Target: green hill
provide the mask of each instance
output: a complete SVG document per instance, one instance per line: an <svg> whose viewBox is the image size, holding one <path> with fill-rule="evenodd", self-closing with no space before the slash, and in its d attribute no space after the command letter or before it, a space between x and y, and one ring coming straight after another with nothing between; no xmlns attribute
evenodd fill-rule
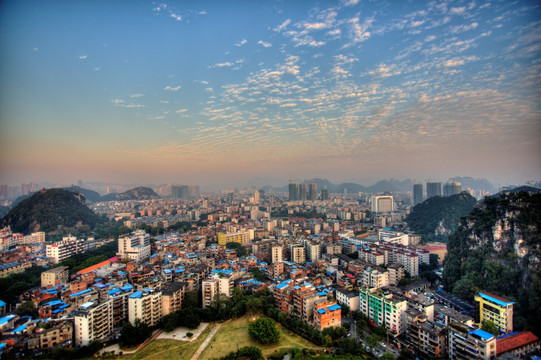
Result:
<svg viewBox="0 0 541 360"><path fill-rule="evenodd" d="M119 194L109 194L102 196L101 201L112 201L116 200L120 201L125 200L144 200L159 199L160 197L151 189L147 187L138 187Z"/></svg>
<svg viewBox="0 0 541 360"><path fill-rule="evenodd" d="M1 221L2 227L9 225L14 232L19 232L26 234L37 231L44 231L50 233L69 231L70 228L92 228L97 224L104 221L101 217L97 215L85 205L85 199L82 194L62 189L45 189L34 194L30 197L22 201L8 212Z"/></svg>
<svg viewBox="0 0 541 360"><path fill-rule="evenodd" d="M101 196L98 192L84 188L82 188L78 186L72 185L71 187L67 187L63 189L68 190L74 192L83 194L83 195L87 201L92 202L98 202L101 200Z"/></svg>
<svg viewBox="0 0 541 360"><path fill-rule="evenodd" d="M486 197L461 223L455 234L450 237L447 246L448 254L444 262L443 280L445 287L457 295L470 300L476 291L485 290L502 296L516 302L514 321L517 328L534 330L538 336L541 335L541 266L541 194L523 191L502 193L493 197Z"/></svg>
<svg viewBox="0 0 541 360"><path fill-rule="evenodd" d="M414 207L411 212L405 220L411 230L422 235L424 240L445 242L448 238L457 228L462 217L467 216L474 207L477 200L467 193L463 193L447 197L436 196L428 199Z"/></svg>

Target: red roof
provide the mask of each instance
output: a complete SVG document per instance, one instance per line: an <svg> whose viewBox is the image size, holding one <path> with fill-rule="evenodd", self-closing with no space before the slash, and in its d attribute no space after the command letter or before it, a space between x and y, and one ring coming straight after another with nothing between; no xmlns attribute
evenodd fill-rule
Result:
<svg viewBox="0 0 541 360"><path fill-rule="evenodd" d="M503 353L513 350L537 341L539 340L538 337L529 331L522 332L500 338L497 339L496 347L498 356Z"/></svg>

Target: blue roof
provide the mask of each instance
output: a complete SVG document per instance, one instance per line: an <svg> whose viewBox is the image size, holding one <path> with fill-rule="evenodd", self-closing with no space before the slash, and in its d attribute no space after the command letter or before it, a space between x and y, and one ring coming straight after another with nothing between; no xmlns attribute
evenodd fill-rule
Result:
<svg viewBox="0 0 541 360"><path fill-rule="evenodd" d="M121 290L117 288L113 289L107 292L109 295L113 295L120 292Z"/></svg>
<svg viewBox="0 0 541 360"><path fill-rule="evenodd" d="M6 345L7 347L7 343L0 343L0 349L3 349Z"/></svg>
<svg viewBox="0 0 541 360"><path fill-rule="evenodd" d="M64 311L64 309L59 308L57 309L52 311L53 314L56 314Z"/></svg>
<svg viewBox="0 0 541 360"><path fill-rule="evenodd" d="M6 316L5 316L1 318L0 319L0 323L1 325L5 324L16 317L15 315L8 315Z"/></svg>
<svg viewBox="0 0 541 360"><path fill-rule="evenodd" d="M324 292L320 292L316 295L322 296L326 296L327 293Z"/></svg>
<svg viewBox="0 0 541 360"><path fill-rule="evenodd" d="M483 298L495 303L502 306L505 306L510 305L515 303L513 302L505 302L499 299L497 299L482 292L479 292L479 295Z"/></svg>
<svg viewBox="0 0 541 360"><path fill-rule="evenodd" d="M89 289L85 289L85 290L75 293L69 295L69 297L73 297L82 295L87 293L93 290Z"/></svg>
<svg viewBox="0 0 541 360"><path fill-rule="evenodd" d="M171 270L169 269L165 269L164 272L166 274L171 274Z"/></svg>
<svg viewBox="0 0 541 360"><path fill-rule="evenodd" d="M316 311L321 314L325 314L326 313L325 309L320 309Z"/></svg>
<svg viewBox="0 0 541 360"><path fill-rule="evenodd" d="M27 326L27 324L23 324L25 325L22 325L14 329L13 332L20 332L26 330Z"/></svg>
<svg viewBox="0 0 541 360"><path fill-rule="evenodd" d="M333 305L327 308L331 311L334 311L342 308L341 307L341 306L337 304Z"/></svg>
<svg viewBox="0 0 541 360"><path fill-rule="evenodd" d="M468 333L476 335L480 337L485 340L489 340L495 337L495 336L481 329L476 329L478 330L471 331Z"/></svg>
<svg viewBox="0 0 541 360"><path fill-rule="evenodd" d="M107 286L103 284L99 283L95 283L97 284L94 284L94 286L99 288L100 289L106 288Z"/></svg>
<svg viewBox="0 0 541 360"><path fill-rule="evenodd" d="M47 305L51 306L62 305L64 304L63 301L59 300L55 300L53 301L52 301L46 304Z"/></svg>
<svg viewBox="0 0 541 360"><path fill-rule="evenodd" d="M131 298L141 298L143 293L142 291L137 291L132 294L128 296Z"/></svg>
<svg viewBox="0 0 541 360"><path fill-rule="evenodd" d="M121 290L125 292L129 291L133 289L133 286L131 284L127 284L123 286L122 285Z"/></svg>

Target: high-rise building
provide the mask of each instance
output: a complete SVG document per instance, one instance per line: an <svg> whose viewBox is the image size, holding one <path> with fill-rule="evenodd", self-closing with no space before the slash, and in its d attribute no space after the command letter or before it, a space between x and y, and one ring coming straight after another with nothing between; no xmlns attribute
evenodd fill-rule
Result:
<svg viewBox="0 0 541 360"><path fill-rule="evenodd" d="M282 262L283 260L283 250L282 246L273 246L271 250L271 259L273 264L276 263Z"/></svg>
<svg viewBox="0 0 541 360"><path fill-rule="evenodd" d="M434 196L441 196L442 194L442 186L441 182L427 182L426 187L427 185L427 199Z"/></svg>
<svg viewBox="0 0 541 360"><path fill-rule="evenodd" d="M451 180L444 184L443 191L443 195L446 196L450 196L458 194L460 194L462 190L461 188L461 184L462 183Z"/></svg>
<svg viewBox="0 0 541 360"><path fill-rule="evenodd" d="M321 190L321 199L322 201L326 201L329 200L329 190L325 188Z"/></svg>
<svg viewBox="0 0 541 360"><path fill-rule="evenodd" d="M152 327L157 324L162 317L162 292L156 292L151 289L146 289L142 291L137 291L131 294L128 299L129 319L130 323L135 324L135 320L138 319Z"/></svg>
<svg viewBox="0 0 541 360"><path fill-rule="evenodd" d="M291 183L289 185L289 196L288 200L290 201L294 201L298 200L298 188L297 184Z"/></svg>
<svg viewBox="0 0 541 360"><path fill-rule="evenodd" d="M303 201L306 200L307 200L307 191L306 184L302 183L300 184L298 184L299 195L298 199Z"/></svg>
<svg viewBox="0 0 541 360"><path fill-rule="evenodd" d="M382 291L381 289L360 287L359 291L360 303L360 311L367 315L370 321L378 326L385 326L389 333L395 336L406 332L406 316L405 312L407 308L407 298Z"/></svg>
<svg viewBox="0 0 541 360"><path fill-rule="evenodd" d="M117 255L123 258L129 258L137 262L141 262L145 261L150 258L151 252L150 240L150 236L143 230L138 230L130 235L126 235L119 237L118 242L118 251Z"/></svg>
<svg viewBox="0 0 541 360"><path fill-rule="evenodd" d="M318 261L321 257L321 247L319 243L310 242L306 242L306 253L309 261L313 262Z"/></svg>
<svg viewBox="0 0 541 360"><path fill-rule="evenodd" d="M513 307L514 303L508 300L493 294L484 291L479 293L473 299L478 303L479 317L479 322L483 323L487 320L494 322L498 327L500 333L509 333L513 332Z"/></svg>
<svg viewBox="0 0 541 360"><path fill-rule="evenodd" d="M313 201L317 200L317 184L315 183L310 183L309 186L309 200Z"/></svg>
<svg viewBox="0 0 541 360"><path fill-rule="evenodd" d="M371 199L371 211L378 214L385 213L389 213L394 211L394 201L393 196L372 196Z"/></svg>
<svg viewBox="0 0 541 360"><path fill-rule="evenodd" d="M413 193L414 205L416 205L423 202L423 185L421 184L414 184L413 189Z"/></svg>
<svg viewBox="0 0 541 360"><path fill-rule="evenodd" d="M74 316L74 323L75 327L74 331L75 337L75 346L80 347L85 346L94 340L104 341L110 339L113 334L113 302L111 298L103 301L97 300L87 302L81 305L79 310L75 311Z"/></svg>

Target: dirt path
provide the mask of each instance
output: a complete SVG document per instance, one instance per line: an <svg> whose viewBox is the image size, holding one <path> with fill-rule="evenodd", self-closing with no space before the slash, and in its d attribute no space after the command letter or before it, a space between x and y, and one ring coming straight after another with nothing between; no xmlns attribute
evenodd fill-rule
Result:
<svg viewBox="0 0 541 360"><path fill-rule="evenodd" d="M190 359L191 360L197 360L199 357L209 344L221 326L221 324L219 324L214 328L213 328L209 334Z"/></svg>

